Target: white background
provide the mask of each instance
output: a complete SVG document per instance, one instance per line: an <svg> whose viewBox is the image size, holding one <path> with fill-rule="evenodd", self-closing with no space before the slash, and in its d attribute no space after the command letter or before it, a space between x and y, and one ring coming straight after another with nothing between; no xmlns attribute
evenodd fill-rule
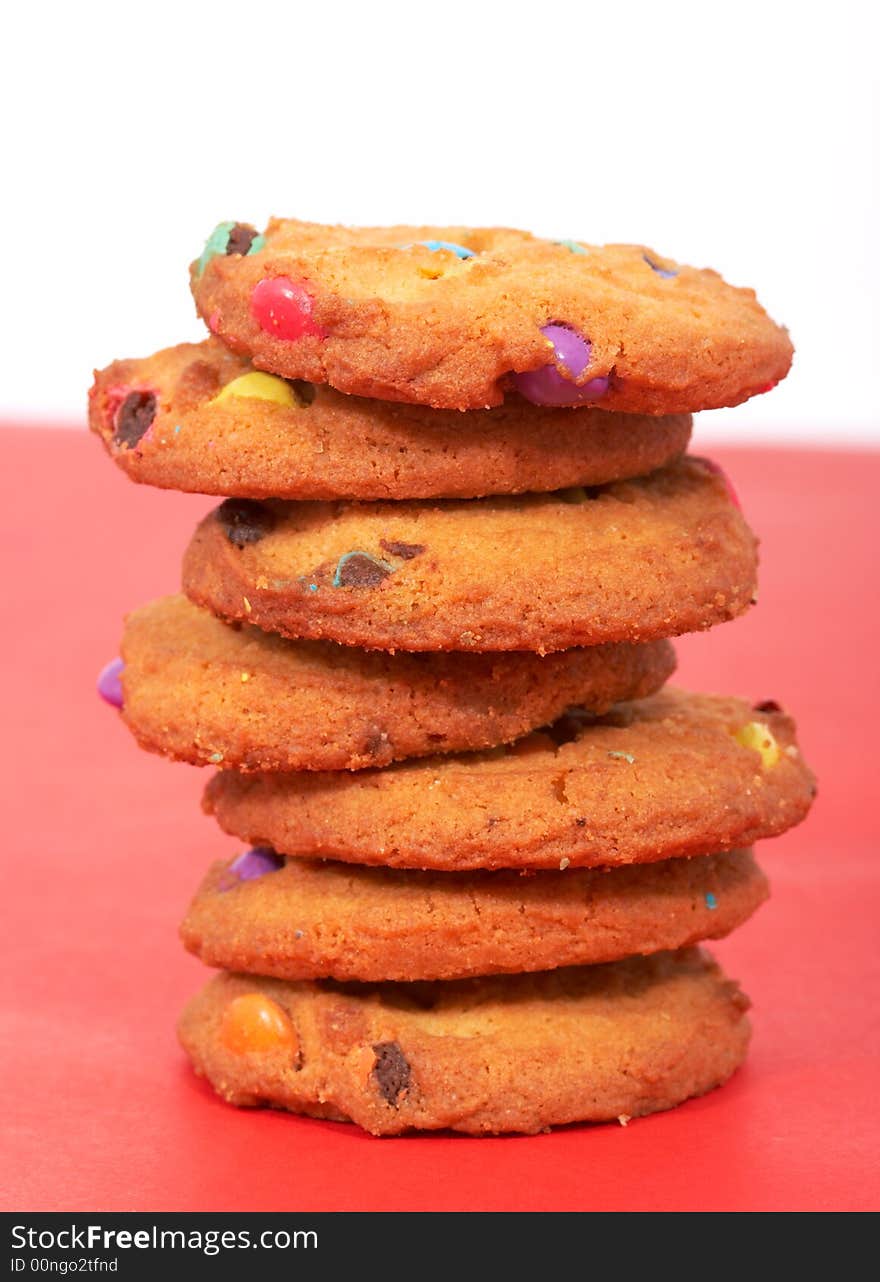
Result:
<svg viewBox="0 0 880 1282"><path fill-rule="evenodd" d="M877 197L876 43L867 0L829 4L666 2L463 4L287 2L129 5L19 5L6 10L0 58L4 158L1 416L80 421L92 367L201 335L188 294L186 267L217 220L238 219L261 225L271 212L321 221L505 223L555 237L648 243L664 256L719 269L732 283L753 285L770 313L792 330L798 353L790 379L770 396L701 419L702 436L875 441L880 430L877 365L880 222Z"/></svg>

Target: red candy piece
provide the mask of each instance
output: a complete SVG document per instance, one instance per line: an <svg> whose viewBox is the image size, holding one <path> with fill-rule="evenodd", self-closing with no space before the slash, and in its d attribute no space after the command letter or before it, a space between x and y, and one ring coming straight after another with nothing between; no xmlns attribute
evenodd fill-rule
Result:
<svg viewBox="0 0 880 1282"><path fill-rule="evenodd" d="M258 282L251 294L250 310L252 316L261 329L283 340L296 341L306 336L324 337L323 332L312 318L313 298L302 284L295 283L287 276L265 278Z"/></svg>

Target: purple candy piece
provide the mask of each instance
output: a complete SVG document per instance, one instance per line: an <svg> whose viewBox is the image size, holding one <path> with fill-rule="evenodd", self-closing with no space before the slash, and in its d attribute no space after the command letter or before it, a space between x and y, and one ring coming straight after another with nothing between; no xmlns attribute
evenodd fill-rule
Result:
<svg viewBox="0 0 880 1282"><path fill-rule="evenodd" d="M239 881L249 881L271 872L278 871L284 864L284 859L269 847L254 847L237 856L230 864L227 871L235 875Z"/></svg>
<svg viewBox="0 0 880 1282"><path fill-rule="evenodd" d="M574 405L598 400L609 390L610 377L597 377L579 386L575 381L590 364L591 342L569 326L553 323L542 327L541 332L553 345L554 362L535 370L514 374L514 384L524 398L536 405Z"/></svg>
<svg viewBox="0 0 880 1282"><path fill-rule="evenodd" d="M124 664L122 658L115 658L104 667L100 673L97 682L97 690L100 696L110 705L117 708L121 708L123 704L123 695L121 681L121 675L124 668Z"/></svg>

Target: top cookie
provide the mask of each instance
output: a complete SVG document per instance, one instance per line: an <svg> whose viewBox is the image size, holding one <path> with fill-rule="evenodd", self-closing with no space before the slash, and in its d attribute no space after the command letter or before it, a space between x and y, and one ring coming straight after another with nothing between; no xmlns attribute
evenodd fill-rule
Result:
<svg viewBox="0 0 880 1282"><path fill-rule="evenodd" d="M535 404L599 404L603 409L651 414L683 413L739 403L771 387L789 371L793 349L787 333L768 317L750 290L728 286L716 272L678 265L641 246L590 246L571 241L550 241L510 229L413 227L355 228L273 219L262 236L244 224L220 223L190 271L196 306L211 330L236 351L249 355L256 366L280 375L324 383L356 395L462 410L490 407L515 391Z"/></svg>

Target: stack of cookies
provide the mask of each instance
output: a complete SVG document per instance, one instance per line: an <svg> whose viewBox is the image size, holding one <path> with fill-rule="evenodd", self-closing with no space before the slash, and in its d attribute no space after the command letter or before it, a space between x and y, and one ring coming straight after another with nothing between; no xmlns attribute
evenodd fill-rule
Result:
<svg viewBox="0 0 880 1282"><path fill-rule="evenodd" d="M203 806L248 848L209 869L181 927L185 946L220 972L183 1012L179 1036L194 1065L226 1100L354 1121L377 1135L443 1127L473 1133L535 1132L560 1123L629 1118L672 1106L727 1080L747 1052L747 999L697 944L740 926L768 894L749 846L802 820L815 790L788 717L777 705L663 688L676 662L669 638L738 617L755 599L757 546L723 474L709 461L687 456L692 411L740 402L780 380L790 367L791 343L747 291L634 246L594 247L506 230L427 228L351 229L275 219L262 235L244 224L221 223L190 270L193 292L211 338L116 364L95 376L89 420L115 462L135 481L223 497L196 531L183 559L183 592L137 609L127 620L121 654L99 683L143 748L214 768Z"/></svg>

